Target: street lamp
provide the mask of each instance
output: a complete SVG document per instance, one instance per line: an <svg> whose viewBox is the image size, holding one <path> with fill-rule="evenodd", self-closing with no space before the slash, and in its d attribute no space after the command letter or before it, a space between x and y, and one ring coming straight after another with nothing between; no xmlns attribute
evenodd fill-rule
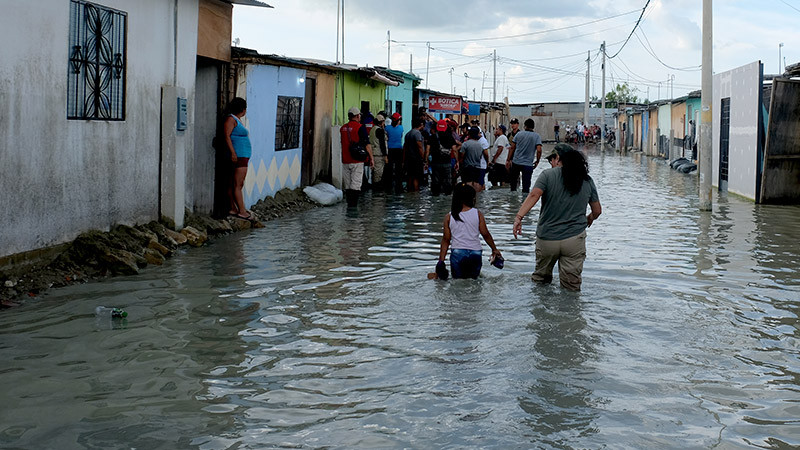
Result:
<svg viewBox="0 0 800 450"><path fill-rule="evenodd" d="M782 58L782 48L784 45L784 43L782 42L780 43L779 44L779 69L778 74L781 74L785 71L781 68Z"/></svg>
<svg viewBox="0 0 800 450"><path fill-rule="evenodd" d="M451 87L450 91L453 92L454 89L453 84L453 75L454 69L452 66L450 70L449 68L450 80Z"/></svg>

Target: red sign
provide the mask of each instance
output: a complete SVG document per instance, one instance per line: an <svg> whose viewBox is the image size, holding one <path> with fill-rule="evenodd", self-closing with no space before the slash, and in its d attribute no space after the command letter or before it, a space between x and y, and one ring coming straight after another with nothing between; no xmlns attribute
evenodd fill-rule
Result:
<svg viewBox="0 0 800 450"><path fill-rule="evenodd" d="M457 97L430 96L429 99L428 111L432 112L445 113L460 114L462 107L462 99Z"/></svg>

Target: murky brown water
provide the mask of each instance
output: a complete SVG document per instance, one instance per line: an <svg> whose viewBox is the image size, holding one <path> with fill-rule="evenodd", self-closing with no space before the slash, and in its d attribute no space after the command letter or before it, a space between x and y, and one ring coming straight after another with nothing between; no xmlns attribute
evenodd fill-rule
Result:
<svg viewBox="0 0 800 450"><path fill-rule="evenodd" d="M605 212L589 231L583 293L569 295L556 286L531 285L533 218L527 219L525 239L513 240L510 223L522 199L503 190L490 190L479 199L490 229L508 262L502 271L486 265L479 281L432 282L424 277L435 265L441 221L450 200L411 195L401 198L374 197L354 215L340 206L316 210L266 224L268 228L222 238L203 248L190 250L140 275L51 291L40 300L0 313L0 447L9 448L336 448L720 448L800 446L800 244L800 208L756 206L738 198L716 198L713 214L698 213L695 178L672 171L664 164L641 157L591 153L590 164ZM96 305L124 307L130 315L125 325L96 321L92 313Z"/></svg>

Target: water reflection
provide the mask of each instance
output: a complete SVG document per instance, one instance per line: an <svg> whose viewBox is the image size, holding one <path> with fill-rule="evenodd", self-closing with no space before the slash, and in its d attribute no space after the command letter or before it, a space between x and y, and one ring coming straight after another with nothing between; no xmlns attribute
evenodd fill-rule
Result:
<svg viewBox="0 0 800 450"><path fill-rule="evenodd" d="M480 280L426 281L435 261L449 197L367 195L358 210L323 208L269 223L265 229L228 236L199 249L183 252L161 267L138 275L52 291L44 299L0 314L0 405L0 446L17 448L80 447L196 448L209 449L293 447L360 448L617 448L788 447L800 445L800 374L800 322L798 318L800 208L757 206L735 197L716 197L713 213L697 211L696 180L648 157L607 154L589 150L590 168L604 204L604 216L589 230L583 292L574 296L557 287L532 285L534 212L521 239L511 236L511 222L523 198L502 189L481 193L478 204L507 263L502 271L485 264ZM126 329L95 329L92 312L97 304L123 307L130 313Z"/></svg>

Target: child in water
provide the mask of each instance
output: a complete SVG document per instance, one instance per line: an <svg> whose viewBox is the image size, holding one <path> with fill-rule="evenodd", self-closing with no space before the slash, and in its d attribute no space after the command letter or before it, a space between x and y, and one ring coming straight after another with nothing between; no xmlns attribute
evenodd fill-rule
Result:
<svg viewBox="0 0 800 450"><path fill-rule="evenodd" d="M448 248L452 246L450 262L453 278L469 278L476 279L480 274L482 263L482 252L480 239L481 235L492 250L492 262L497 268L502 268L502 255L496 247L492 237L486 225L483 214L475 207L476 193L474 188L464 183L459 183L455 188L453 194L451 212L446 215L443 224L443 236L436 271L437 278L447 279L448 273L444 260L447 254Z"/></svg>

